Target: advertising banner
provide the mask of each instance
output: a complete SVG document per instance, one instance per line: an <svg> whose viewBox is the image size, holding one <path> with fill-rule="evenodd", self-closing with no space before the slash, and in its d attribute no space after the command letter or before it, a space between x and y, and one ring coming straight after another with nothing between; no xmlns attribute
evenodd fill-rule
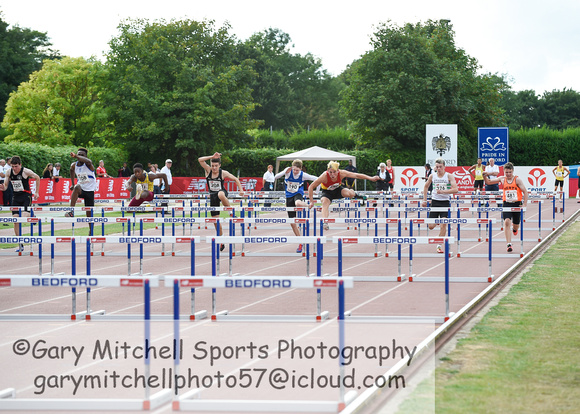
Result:
<svg viewBox="0 0 580 414"><path fill-rule="evenodd" d="M501 166L509 161L509 129L506 127L498 127L494 128L478 128L478 157L482 158L483 164L487 165L489 158L494 158L496 165Z"/></svg>
<svg viewBox="0 0 580 414"><path fill-rule="evenodd" d="M433 167L436 159L443 158L447 166L457 166L457 152L458 140L457 125L448 125L428 124L426 127L426 163L429 163Z"/></svg>

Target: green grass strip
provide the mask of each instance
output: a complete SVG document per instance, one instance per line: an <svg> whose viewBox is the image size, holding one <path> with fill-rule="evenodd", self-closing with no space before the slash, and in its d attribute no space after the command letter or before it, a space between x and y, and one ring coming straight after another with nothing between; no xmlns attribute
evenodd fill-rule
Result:
<svg viewBox="0 0 580 414"><path fill-rule="evenodd" d="M580 223L576 222L538 259L503 299L489 311L464 339L459 340L456 349L443 358L435 373L435 413L580 413ZM421 392L434 389L427 386L431 380L416 389L418 395L401 405L400 412L417 412L416 405L421 399Z"/></svg>

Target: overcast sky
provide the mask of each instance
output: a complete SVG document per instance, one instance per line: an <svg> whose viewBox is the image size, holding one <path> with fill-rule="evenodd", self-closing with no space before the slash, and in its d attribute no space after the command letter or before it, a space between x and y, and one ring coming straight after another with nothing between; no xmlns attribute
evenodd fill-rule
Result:
<svg viewBox="0 0 580 414"><path fill-rule="evenodd" d="M398 25L442 19L450 20L456 35L456 45L478 60L482 71L509 75L513 90L533 89L538 94L556 89L572 89L580 91L580 0L490 0L482 1L450 0L428 1L361 0L355 1L302 0L286 1L264 0L165 0L161 1L135 0L103 0L96 2L77 0L0 0L0 8L4 20L11 24L47 33L56 49L64 55L102 58L110 40L118 34L117 25L125 18L167 19L184 18L196 20L213 19L219 27L226 21L233 27L230 32L241 40L270 27L280 29L290 35L294 46L292 53L305 54L309 52L320 58L325 69L334 75L341 73L349 64L370 49L369 40L377 24L390 20Z"/></svg>

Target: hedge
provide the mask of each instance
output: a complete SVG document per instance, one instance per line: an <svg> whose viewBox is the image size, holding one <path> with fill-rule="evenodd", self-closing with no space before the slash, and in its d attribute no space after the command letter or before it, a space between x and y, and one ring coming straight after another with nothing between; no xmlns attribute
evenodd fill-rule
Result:
<svg viewBox="0 0 580 414"><path fill-rule="evenodd" d="M78 147L74 146L64 146L52 147L44 145L28 143L10 142L12 143L0 143L0 158L5 159L12 156L19 156L22 160L23 167L28 168L32 170L41 176L45 168L48 163L61 163L61 176L69 178L70 165L74 161L70 156L71 151L77 153ZM99 160L103 160L107 171L112 177L117 177L117 171L127 159L127 155L124 150L112 148L92 147L88 149L88 156L93 162L96 169Z"/></svg>

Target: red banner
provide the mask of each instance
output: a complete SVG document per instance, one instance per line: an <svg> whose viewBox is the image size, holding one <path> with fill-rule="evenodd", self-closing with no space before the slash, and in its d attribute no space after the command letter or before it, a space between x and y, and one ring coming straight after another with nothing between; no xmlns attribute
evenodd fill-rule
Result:
<svg viewBox="0 0 580 414"><path fill-rule="evenodd" d="M41 179L40 183L39 198L33 203L70 203L71 187L71 180L66 178L60 178L58 182L48 179ZM95 191L95 200L116 199L130 199L130 191L125 189L125 182L130 178L99 178L97 181L97 187ZM206 179L202 177L173 177L173 181L171 187L171 194L190 194L207 193L206 185L207 183ZM244 177L240 179L244 191L250 191L261 190L264 180L260 177ZM231 180L226 180L225 183L227 191L238 191L236 183ZM31 181L32 192L35 193L35 181ZM3 198L0 197L0 204Z"/></svg>

